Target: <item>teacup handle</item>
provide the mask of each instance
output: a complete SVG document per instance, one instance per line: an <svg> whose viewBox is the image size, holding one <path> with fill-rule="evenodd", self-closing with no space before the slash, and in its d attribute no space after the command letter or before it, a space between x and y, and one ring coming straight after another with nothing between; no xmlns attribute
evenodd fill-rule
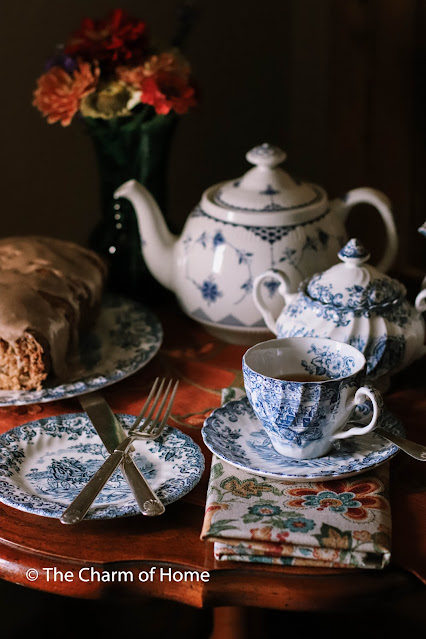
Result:
<svg viewBox="0 0 426 639"><path fill-rule="evenodd" d="M289 295L291 287L289 279L285 273L277 269L269 269L256 277L255 278L253 284L253 299L256 306L263 318L267 327L275 334L277 334L277 330L276 325L278 317L275 317L269 306L265 300L262 291L264 280L269 278L279 282L278 294L280 294L284 301L284 306L287 302L286 297Z"/></svg>
<svg viewBox="0 0 426 639"><path fill-rule="evenodd" d="M368 187L361 187L350 190L343 197L339 207L339 211L345 220L351 210L356 204L367 203L377 209L383 221L387 239L387 243L383 257L376 266L378 270L385 272L390 268L397 254L399 243L398 236L389 198L379 190Z"/></svg>
<svg viewBox="0 0 426 639"><path fill-rule="evenodd" d="M373 408L373 414L370 422L366 425L362 427L354 427L346 431L343 431L335 434L330 438L334 440L347 438L356 435L361 435L366 434L374 429L383 407L383 400L381 394L374 388L370 386L362 386L357 390L350 408L355 408L356 406L365 402L365 398L367 397L371 400Z"/></svg>

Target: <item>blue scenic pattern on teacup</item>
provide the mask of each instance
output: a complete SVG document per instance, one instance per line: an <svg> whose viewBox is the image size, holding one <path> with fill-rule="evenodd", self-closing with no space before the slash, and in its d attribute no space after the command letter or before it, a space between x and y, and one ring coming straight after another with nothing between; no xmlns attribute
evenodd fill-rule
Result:
<svg viewBox="0 0 426 639"><path fill-rule="evenodd" d="M341 401L345 402L347 395L345 388L358 386L358 377L330 380L326 383L320 382L303 383L272 379L258 374L243 363L243 372L244 382L248 398L256 415L263 425L274 442L281 442L302 448L312 446L314 442L322 440L331 433L337 421L341 419ZM314 372L319 371L320 367L311 366Z"/></svg>
<svg viewBox="0 0 426 639"><path fill-rule="evenodd" d="M243 378L247 395L256 415L263 425L277 451L283 455L300 458L313 458L323 455L333 446L334 436L342 430L350 416L353 401L357 389L361 387L365 377L365 357L352 346L328 339L290 338L266 341L251 348L245 353L243 360ZM303 379L297 381L301 374Z"/></svg>

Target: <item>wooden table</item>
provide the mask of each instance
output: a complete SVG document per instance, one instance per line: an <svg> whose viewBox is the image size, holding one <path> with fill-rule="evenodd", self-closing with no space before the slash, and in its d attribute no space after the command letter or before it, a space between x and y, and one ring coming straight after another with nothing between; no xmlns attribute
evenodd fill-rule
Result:
<svg viewBox="0 0 426 639"><path fill-rule="evenodd" d="M362 603L374 604L395 595L419 592L425 586L415 573L426 576L425 541L426 513L420 514L418 509L426 483L426 465L400 453L391 463L394 539L393 562L383 571L265 566L232 562L215 562L212 545L200 540L211 453L203 446L200 430L205 417L219 404L222 387L241 384L241 358L246 347L226 345L208 335L198 326L177 313L160 315L165 329L164 343L156 357L140 372L104 390L104 394L114 411L137 414L154 377L167 374L180 377L181 382L170 424L185 431L201 446L206 458L206 470L199 485L181 500L169 506L162 517L154 519L136 516L106 521L85 521L75 527L65 526L55 519L33 515L0 504L0 578L47 592L82 598L104 598L126 593L177 601L196 607L257 607L299 611L326 611ZM403 420L408 436L426 444L425 424L426 402L424 381L426 365L423 359L395 379L386 400L388 407ZM50 415L80 411L78 400L70 399L36 406L0 409L0 432L20 424ZM195 577L205 572L204 581Z"/></svg>

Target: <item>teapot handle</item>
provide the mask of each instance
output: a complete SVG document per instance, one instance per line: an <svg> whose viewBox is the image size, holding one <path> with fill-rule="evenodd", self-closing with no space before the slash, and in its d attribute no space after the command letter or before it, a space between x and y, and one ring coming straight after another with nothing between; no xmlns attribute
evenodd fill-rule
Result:
<svg viewBox="0 0 426 639"><path fill-rule="evenodd" d="M289 279L285 273L276 269L269 269L255 278L253 284L253 299L256 306L260 312L267 326L276 336L277 330L276 326L278 317L275 317L269 305L263 295L264 288L263 284L266 279L277 281L279 283L278 292L284 299L284 306L286 303L286 297L289 293L291 288Z"/></svg>
<svg viewBox="0 0 426 639"><path fill-rule="evenodd" d="M385 228L387 243L383 257L376 266L378 270L385 272L390 268L397 254L399 243L398 236L389 198L385 194L378 190L367 187L360 187L349 191L344 195L338 207L338 212L346 219L349 213L354 206L361 203L366 203L370 204L377 209L382 218Z"/></svg>

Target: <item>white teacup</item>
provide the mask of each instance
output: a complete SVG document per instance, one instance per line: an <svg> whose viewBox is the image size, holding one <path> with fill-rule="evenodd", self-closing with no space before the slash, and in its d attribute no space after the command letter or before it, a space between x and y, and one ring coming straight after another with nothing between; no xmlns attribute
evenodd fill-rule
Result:
<svg viewBox="0 0 426 639"><path fill-rule="evenodd" d="M320 457L330 451L336 440L367 433L374 429L383 404L380 393L371 386L363 385L366 373L366 360L362 353L348 344L325 338L295 337L271 340L255 345L246 352L243 358L243 374L246 393L256 415L263 425L276 451L285 456L300 459ZM373 408L371 421L367 425L343 430L356 406L365 402L369 398Z"/></svg>

